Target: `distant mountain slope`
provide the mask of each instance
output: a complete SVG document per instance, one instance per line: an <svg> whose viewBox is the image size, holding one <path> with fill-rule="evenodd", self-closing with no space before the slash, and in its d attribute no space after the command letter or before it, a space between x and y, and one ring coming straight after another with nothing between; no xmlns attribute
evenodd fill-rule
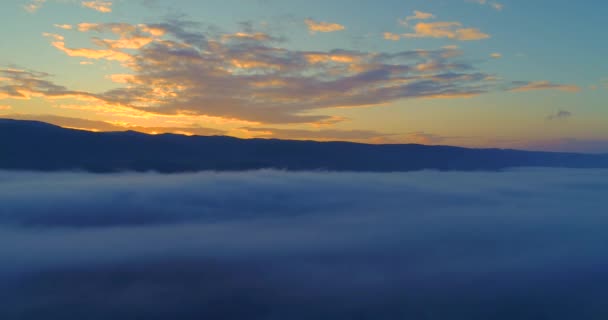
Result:
<svg viewBox="0 0 608 320"><path fill-rule="evenodd" d="M444 146L429 146L409 144L401 145L373 145L342 142L326 142L253 139L248 140L222 136L186 136L170 134L150 135L130 131L100 133L67 129L41 122L0 119L0 169L38 170L47 171L70 170L83 170L96 172L139 171L181 172L207 170L241 170L267 168L294 170L377 171L406 171L426 169L451 170L496 170L509 167L534 166L583 168L608 168L608 155L536 152L494 149L472 149Z"/></svg>

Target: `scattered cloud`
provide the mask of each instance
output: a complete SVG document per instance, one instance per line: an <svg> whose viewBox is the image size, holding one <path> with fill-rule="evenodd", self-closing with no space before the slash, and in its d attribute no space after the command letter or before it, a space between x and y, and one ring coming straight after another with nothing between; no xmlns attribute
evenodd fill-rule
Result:
<svg viewBox="0 0 608 320"><path fill-rule="evenodd" d="M25 10L31 13L33 13L37 11L45 4L47 0L33 0L33 1L26 5L24 7Z"/></svg>
<svg viewBox="0 0 608 320"><path fill-rule="evenodd" d="M401 39L401 36L402 35L389 32L385 32L383 35L385 40L397 41Z"/></svg>
<svg viewBox="0 0 608 320"><path fill-rule="evenodd" d="M84 58L97 60L101 59L113 61L120 61L125 62L131 59L131 55L122 51L116 50L113 48L93 49L87 48L70 48L66 46L65 39L63 36L56 34L48 33L43 34L52 40L51 44L56 48L65 53L69 56L74 57L80 57ZM98 40L100 45L102 45L103 40ZM115 40L107 40L109 42Z"/></svg>
<svg viewBox="0 0 608 320"><path fill-rule="evenodd" d="M424 12L416 10L415 10L413 15L409 16L404 19L399 19L400 24L405 25L403 26L408 26L410 21L419 20L423 20L434 19L435 17L436 16L431 13Z"/></svg>
<svg viewBox="0 0 608 320"><path fill-rule="evenodd" d="M500 11L504 9L504 5L503 4L494 2L494 3L489 4L492 6L490 7L492 7L496 10Z"/></svg>
<svg viewBox="0 0 608 320"><path fill-rule="evenodd" d="M592 90L604 89L608 89L608 78L604 78L606 79L601 79L600 78L599 83L589 85L589 88Z"/></svg>
<svg viewBox="0 0 608 320"><path fill-rule="evenodd" d="M93 94L79 91L70 90L63 86L58 85L49 80L51 75L47 73L13 68L0 69L0 96L0 100L5 99L17 99L28 100L34 97L45 97L51 99L71 98L92 99L96 99Z"/></svg>
<svg viewBox="0 0 608 320"><path fill-rule="evenodd" d="M525 81L514 81L512 83L513 87L509 89L509 91L516 92L524 92L540 90L557 90L561 91L566 92L576 93L581 91L581 88L579 86L570 84L561 84L555 83L548 81L533 81L529 82Z"/></svg>
<svg viewBox="0 0 608 320"><path fill-rule="evenodd" d="M341 49L325 51L294 50L283 47L281 38L251 28L231 33L201 28L199 24L182 20L169 20L153 24L101 23L82 23L72 26L74 30L91 35L91 47L71 47L63 34L45 33L54 47L70 56L87 59L80 62L87 64L95 60L118 62L126 69L124 73L108 77L119 86L104 92L86 92L74 91L52 82L48 74L24 70L2 70L7 80L0 87L0 99L28 99L35 96L51 99L74 98L84 101L94 100L109 110L117 106L135 113L163 116L186 115L212 117L253 123L257 125L306 123L311 124L336 123L336 117L323 114L323 109L377 106L404 99L469 97L498 89L494 76L477 71L476 66L462 59L462 51L454 45L434 50L414 50L388 53ZM446 25L422 28L415 26L418 35L464 39L479 38L456 23ZM508 91L523 91L551 89L573 92L581 89L576 86L555 84L547 81L527 82L512 82ZM314 136L321 132L283 132L287 136ZM324 131L326 135L339 136L346 133ZM386 38L392 38L394 34L386 33ZM419 12L418 17L428 17Z"/></svg>
<svg viewBox="0 0 608 320"><path fill-rule="evenodd" d="M319 22L314 20L310 18L306 18L308 19L305 19L305 23L307 26L309 31L313 34L319 32L325 33L329 32L333 32L345 30L345 27L342 25L337 23L323 22Z"/></svg>
<svg viewBox="0 0 608 320"><path fill-rule="evenodd" d="M419 11L414 11L414 15L406 17L405 19L398 21L407 28L411 28L414 33L396 34L398 33L387 32L383 33L384 39L393 41L397 41L403 38L442 38L454 40L464 41L481 40L490 38L490 35L486 34L475 28L465 28L461 22L420 22L410 27L410 21L419 20L427 20L436 18L436 16L432 14Z"/></svg>
<svg viewBox="0 0 608 320"><path fill-rule="evenodd" d="M491 58L498 59L502 58L502 54L500 53L491 53L490 56Z"/></svg>
<svg viewBox="0 0 608 320"><path fill-rule="evenodd" d="M230 33L193 31L198 25L184 21L169 21L158 24L135 25L120 23L95 24L85 23L78 25L78 31L100 35L93 38L94 48L69 48L62 36L49 34L53 46L71 56L120 62L133 76L122 81L126 86L95 95L108 103L117 104L152 113L205 115L263 123L321 123L334 118L318 114L308 114L313 110L343 107L362 107L382 104L401 99L470 96L486 92L489 86L488 75L474 71L474 67L460 60L461 51L456 48L444 48L436 50L417 50L389 53L348 50L314 51L291 50L280 46L280 41L273 36L252 30L245 32Z"/></svg>
<svg viewBox="0 0 608 320"><path fill-rule="evenodd" d="M57 28L58 28L66 30L72 30L73 28L73 26L69 24L57 24L53 25Z"/></svg>
<svg viewBox="0 0 608 320"><path fill-rule="evenodd" d="M112 7L113 3L111 1L95 0L93 1L82 1L81 5L84 7L88 8L104 13L108 13L112 12Z"/></svg>
<svg viewBox="0 0 608 320"><path fill-rule="evenodd" d="M12 109L12 106L8 105L0 105L0 110L8 110Z"/></svg>
<svg viewBox="0 0 608 320"><path fill-rule="evenodd" d="M546 119L549 120L561 120L572 117L573 115L571 112L563 110L560 110L555 113L548 116L547 117Z"/></svg>
<svg viewBox="0 0 608 320"><path fill-rule="evenodd" d="M502 11L504 9L504 5L501 3L493 1L483 0L466 0L466 2L479 4L480 5L485 5L489 6L494 9L498 11Z"/></svg>
<svg viewBox="0 0 608 320"><path fill-rule="evenodd" d="M407 33L403 35L403 37L410 38L444 38L462 41L483 40L491 37L489 35L482 32L478 29L472 28L464 28L461 22L433 22L429 23L419 22L414 27L414 33Z"/></svg>

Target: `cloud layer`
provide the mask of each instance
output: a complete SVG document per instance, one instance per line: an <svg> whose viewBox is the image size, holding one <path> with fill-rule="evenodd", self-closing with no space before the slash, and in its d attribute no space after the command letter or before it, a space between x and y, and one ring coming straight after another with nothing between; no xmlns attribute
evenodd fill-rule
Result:
<svg viewBox="0 0 608 320"><path fill-rule="evenodd" d="M396 174L287 173L272 171L241 173L207 173L168 176L153 174L94 175L74 173L52 174L0 172L0 240L11 245L0 247L0 315L4 319L38 319L44 317L67 319L164 319L171 317L182 319L220 318L225 319L380 319L413 318L464 319L601 318L608 314L605 304L608 284L607 259L604 250L608 183L607 170L563 170L543 169L485 173L453 173L423 172Z"/></svg>
<svg viewBox="0 0 608 320"><path fill-rule="evenodd" d="M459 97L476 95L487 91L489 76L475 70L474 66L461 59L461 52L454 47L435 50L417 50L388 53L367 52L354 50L306 51L291 50L281 46L282 40L269 34L249 29L234 33L205 32L199 24L183 21L169 21L158 24L135 25L122 23L93 24L83 23L72 27L81 32L94 34L93 48L75 48L70 46L63 35L47 34L53 46L70 56L94 60L108 60L120 63L129 70L128 74L109 77L125 87L94 95L99 99L109 103L158 114L186 114L211 116L265 123L314 123L332 120L330 116L322 115L321 109L378 105L409 98ZM309 21L316 31L333 26Z"/></svg>
<svg viewBox="0 0 608 320"><path fill-rule="evenodd" d="M490 38L490 35L483 32L476 28L463 27L462 22L453 21L419 22L410 27L410 21L435 19L437 17L434 14L415 10L413 14L398 22L406 28L410 28L412 32L408 33L400 34L389 32L385 32L383 35L386 40L398 41L403 38L427 38L446 39L462 41L484 40Z"/></svg>
<svg viewBox="0 0 608 320"><path fill-rule="evenodd" d="M215 27L180 19L169 19L163 22L146 24L101 23L55 24L58 33L44 33L53 47L85 64L108 62L122 66L125 71L105 76L114 83L114 89L103 92L75 91L54 82L50 74L25 69L11 68L0 69L0 100L43 98L49 100L72 100L52 106L103 116L107 120L147 132L157 132L158 122L167 127L161 131L187 133L214 132L219 130L180 130L192 124L208 120L234 124L229 130L231 135L293 137L323 139L341 139L348 136L362 137L359 141L386 141L386 136L405 133L376 130L307 130L326 125L331 126L349 119L335 114L337 108L359 108L389 104L405 99L454 98L471 97L488 92L506 90L517 92L536 90L555 90L575 92L581 89L577 86L546 81L519 81L504 83L498 76L480 71L477 64L463 57L463 52L455 45L433 50L416 49L407 51L381 52L339 49L324 51L288 49L285 45L286 39L258 30L250 23L243 23L237 32L224 32ZM458 22L427 22L435 16L430 12L416 11L400 22L412 30L402 34L384 33L386 39L397 40L407 37L449 38L456 40L479 40L489 36L477 29L464 27ZM344 29L342 25L306 19L311 32L338 31ZM91 39L91 46L75 46L70 37L78 31ZM141 119L166 119L179 116L183 121L178 125L161 120L142 125ZM272 126L298 124L297 129L284 130ZM108 126L98 123L95 129Z"/></svg>

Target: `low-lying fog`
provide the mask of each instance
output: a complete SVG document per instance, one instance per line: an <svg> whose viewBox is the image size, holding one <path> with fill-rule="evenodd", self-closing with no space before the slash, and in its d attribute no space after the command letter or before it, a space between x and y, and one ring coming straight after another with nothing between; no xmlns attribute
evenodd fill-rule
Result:
<svg viewBox="0 0 608 320"><path fill-rule="evenodd" d="M502 172L420 172L387 174L260 171L240 173L202 173L177 175L143 174L98 175L79 173L48 174L0 171L0 319L112 319L264 319L281 320L318 319L608 319L608 170L521 169Z"/></svg>

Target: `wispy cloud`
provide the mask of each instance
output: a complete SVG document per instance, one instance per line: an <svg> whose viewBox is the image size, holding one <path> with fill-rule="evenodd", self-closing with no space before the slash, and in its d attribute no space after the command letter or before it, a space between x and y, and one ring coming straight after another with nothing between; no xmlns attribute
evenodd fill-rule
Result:
<svg viewBox="0 0 608 320"><path fill-rule="evenodd" d="M92 0L88 1L81 1L80 4L82 7L92 9L104 13L108 13L112 12L113 1L108 0ZM32 14L42 8L44 4L48 2L48 0L32 0L29 4L24 5L24 9ZM74 3L78 3L78 1L75 0L71 1L62 1L65 2ZM55 25L60 28L65 27L67 28L68 25Z"/></svg>
<svg viewBox="0 0 608 320"><path fill-rule="evenodd" d="M73 26L69 24L55 24L54 26L57 28L67 30L72 30L73 28Z"/></svg>
<svg viewBox="0 0 608 320"><path fill-rule="evenodd" d="M93 1L82 1L81 5L84 7L88 8L104 13L108 13L112 12L112 7L113 3L111 1L95 0Z"/></svg>
<svg viewBox="0 0 608 320"><path fill-rule="evenodd" d="M397 41L403 38L440 38L463 41L481 40L489 38L491 36L478 30L480 29L463 27L462 22L447 22L443 21L433 22L419 22L412 26L410 26L410 21L423 20L427 20L436 18L434 14L418 11L414 11L414 15L406 17L405 19L399 20L400 24L413 31L413 32L401 34L400 33L386 32L382 34L385 40Z"/></svg>
<svg viewBox="0 0 608 320"><path fill-rule="evenodd" d="M503 57L501 53L492 53L491 52L490 57L495 59L499 59Z"/></svg>
<svg viewBox="0 0 608 320"><path fill-rule="evenodd" d="M0 69L0 83L3 83L0 87L0 100L5 99L29 100L34 97L45 97L51 99L72 98L91 99L95 99L94 95L89 93L71 90L63 86L58 85L50 80L50 74L42 72L12 68Z"/></svg>
<svg viewBox="0 0 608 320"><path fill-rule="evenodd" d="M414 25L414 33L407 33L403 35L403 37L410 38L444 38L463 41L481 40L489 38L491 36L475 28L464 28L461 22L433 22L427 23L421 22Z"/></svg>
<svg viewBox="0 0 608 320"><path fill-rule="evenodd" d="M413 14L414 15L409 16L404 19L400 19L399 22L403 25L408 26L410 21L419 20L425 20L432 19L436 18L434 14L415 10Z"/></svg>
<svg viewBox="0 0 608 320"><path fill-rule="evenodd" d="M401 38L401 36L402 35L389 32L384 32L383 35L384 39L394 41L399 41Z"/></svg>
<svg viewBox="0 0 608 320"><path fill-rule="evenodd" d="M479 4L480 5L485 5L489 6L494 9L498 11L500 11L504 9L504 5L501 3L495 1L481 0L466 0L466 2Z"/></svg>
<svg viewBox="0 0 608 320"><path fill-rule="evenodd" d="M292 129L267 128L263 127L243 127L242 129L247 131L253 133L253 136L267 138L297 139L300 140L304 139L323 140L346 140L365 141L372 142L376 139L395 135L369 130L342 130L330 129L314 130Z"/></svg>
<svg viewBox="0 0 608 320"><path fill-rule="evenodd" d="M27 11L31 13L33 13L37 11L44 5L47 0L34 0L28 4L25 5L24 8Z"/></svg>
<svg viewBox="0 0 608 320"><path fill-rule="evenodd" d="M56 34L49 33L45 33L44 36L52 39L52 45L56 48L64 52L69 56L74 57L80 57L90 59L96 59L94 60L103 59L113 61L126 61L131 59L131 56L127 53L111 48L96 49L84 48L71 48L66 46L65 39L63 36Z"/></svg>
<svg viewBox="0 0 608 320"><path fill-rule="evenodd" d="M608 78L602 78L604 79L600 79L598 83L589 85L591 86L588 87L593 90L604 89L608 89Z"/></svg>
<svg viewBox="0 0 608 320"><path fill-rule="evenodd" d="M582 91L580 86L569 84L560 84L549 81L543 80L545 81L518 81L512 82L513 87L508 90L515 92L524 92L540 90L556 90L574 93Z"/></svg>
<svg viewBox="0 0 608 320"><path fill-rule="evenodd" d="M305 24L307 25L309 32L313 33L321 32L323 33L340 31L345 30L345 26L341 25L342 24L335 23L316 21L310 18L306 18L308 19L305 19Z"/></svg>
<svg viewBox="0 0 608 320"><path fill-rule="evenodd" d="M557 112L546 117L547 120L561 120L572 117L573 115L571 112L563 110L562 110L557 111Z"/></svg>

